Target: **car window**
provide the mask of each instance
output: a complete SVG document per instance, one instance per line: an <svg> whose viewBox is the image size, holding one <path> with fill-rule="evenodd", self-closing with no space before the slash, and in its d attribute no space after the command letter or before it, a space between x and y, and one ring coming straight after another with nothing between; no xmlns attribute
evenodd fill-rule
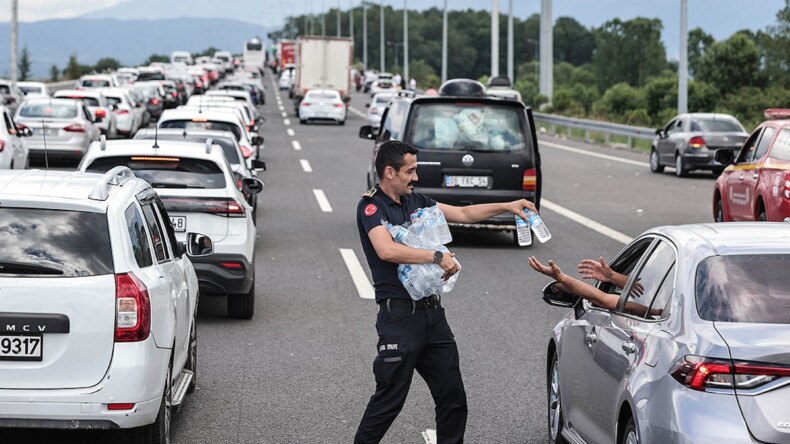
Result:
<svg viewBox="0 0 790 444"><path fill-rule="evenodd" d="M679 120L677 119L670 121L665 128L665 133L669 134L670 133L675 132L672 130L674 130Z"/></svg>
<svg viewBox="0 0 790 444"><path fill-rule="evenodd" d="M241 136L241 131L239 127L230 123L219 121L210 121L206 119L176 119L172 120L168 120L160 123L159 127L162 128L197 129L208 130L225 131L232 132L236 137L238 141Z"/></svg>
<svg viewBox="0 0 790 444"><path fill-rule="evenodd" d="M76 117L78 112L77 107L69 104L48 104L44 103L40 104L36 103L37 104L25 104L19 111L19 116L27 118L59 118L68 119Z"/></svg>
<svg viewBox="0 0 790 444"><path fill-rule="evenodd" d="M9 134L14 135L16 134L16 129L7 111L4 111L3 114L4 119L7 131Z"/></svg>
<svg viewBox="0 0 790 444"><path fill-rule="evenodd" d="M0 276L12 275L27 276L37 274L55 277L68 277L89 276L109 274L113 272L112 250L106 214L101 213L61 210L2 207L0 213Z"/></svg>
<svg viewBox="0 0 790 444"><path fill-rule="evenodd" d="M411 132L407 141L418 148L442 150L463 150L471 148L477 151L521 151L526 149L526 141L521 119L522 109L489 104L421 103L414 106Z"/></svg>
<svg viewBox="0 0 790 444"><path fill-rule="evenodd" d="M4 95L10 95L10 89L8 85L3 85L0 85L0 93Z"/></svg>
<svg viewBox="0 0 790 444"><path fill-rule="evenodd" d="M150 203L142 206L144 217L152 238L154 252L156 257L159 262L168 261L172 256L169 250L167 242L165 238L166 232L162 227L152 206Z"/></svg>
<svg viewBox="0 0 790 444"><path fill-rule="evenodd" d="M674 282L674 265L677 257L674 250L667 242L659 241L642 267L635 278L631 279L630 288L623 289L628 293L628 300L640 305L639 311L626 310L631 314L647 318L648 309L652 306L652 308L663 308L656 305L654 301L663 289L664 305L671 292ZM671 282L667 283L668 287L663 288L666 279L672 274Z"/></svg>
<svg viewBox="0 0 790 444"><path fill-rule="evenodd" d="M96 159L85 169L90 172L104 173L116 166L127 166L134 172L136 176L148 182L155 188L180 188L213 189L225 188L226 184L224 173L215 162L210 160L179 157L139 156L109 156Z"/></svg>
<svg viewBox="0 0 790 444"><path fill-rule="evenodd" d="M772 159L773 158L781 160L790 161L790 129L785 129L781 130L775 141L769 155Z"/></svg>
<svg viewBox="0 0 790 444"><path fill-rule="evenodd" d="M776 128L772 127L766 127L759 141L752 157L751 161L758 161L765 155L776 132Z"/></svg>
<svg viewBox="0 0 790 444"><path fill-rule="evenodd" d="M397 101L392 103L382 126L384 130L381 135L383 135L385 131L389 133L389 139L400 140L405 122L405 115L409 105L404 101Z"/></svg>
<svg viewBox="0 0 790 444"><path fill-rule="evenodd" d="M159 140L184 140L205 143L208 138L212 138L214 144L221 146L224 154L229 163L233 165L237 165L241 163L236 146L233 140L226 138L217 138L210 136L192 136L188 135L184 137L181 135L170 135L164 136L160 134L157 135L152 133L134 137L138 139L154 140L157 136ZM205 147L201 145L200 149L205 149Z"/></svg>
<svg viewBox="0 0 790 444"><path fill-rule="evenodd" d="M93 97L73 96L59 96L57 97L64 98L69 98L79 100L83 102L86 106L91 106L96 107L101 106L100 102L97 98Z"/></svg>
<svg viewBox="0 0 790 444"><path fill-rule="evenodd" d="M153 257L152 257L149 234L143 221L140 212L134 204L130 204L125 212L125 216L130 237L133 252L137 263L140 268L144 268L153 265Z"/></svg>
<svg viewBox="0 0 790 444"><path fill-rule="evenodd" d="M645 238L635 243L617 257L610 265L613 270L624 275L629 275L636 266L641 258L652 242L653 238ZM620 294L622 288L617 287L616 284L608 282L599 282L597 285L603 292L613 294Z"/></svg>
<svg viewBox="0 0 790 444"><path fill-rule="evenodd" d="M111 86L110 82L106 80L96 79L83 79L82 86L88 88L96 88L109 87Z"/></svg>
<svg viewBox="0 0 790 444"><path fill-rule="evenodd" d="M710 257L701 262L697 270L695 295L698 314L704 320L728 322L790 324L790 275L787 271L790 267L790 254L758 254L756 255L734 255Z"/></svg>
<svg viewBox="0 0 790 444"><path fill-rule="evenodd" d="M108 100L108 105L112 106L114 105L118 105L123 103L122 99L120 97L112 96L106 96L107 102Z"/></svg>
<svg viewBox="0 0 790 444"><path fill-rule="evenodd" d="M759 138L762 133L763 129L761 128L754 131L746 141L739 152L738 157L735 163L740 163L749 162L753 158Z"/></svg>
<svg viewBox="0 0 790 444"><path fill-rule="evenodd" d="M692 120L691 127L691 131L698 132L742 132L743 130L739 123L730 119L697 118L697 119Z"/></svg>

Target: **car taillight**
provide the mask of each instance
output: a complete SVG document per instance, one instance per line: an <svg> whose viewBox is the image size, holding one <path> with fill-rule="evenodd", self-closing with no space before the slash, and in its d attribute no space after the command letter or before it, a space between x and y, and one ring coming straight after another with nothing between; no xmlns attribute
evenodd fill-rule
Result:
<svg viewBox="0 0 790 444"><path fill-rule="evenodd" d="M3 152L5 147L5 141L1 139L0 140L0 152Z"/></svg>
<svg viewBox="0 0 790 444"><path fill-rule="evenodd" d="M251 148L245 145L240 145L240 147L242 154L245 159L248 158L250 158L252 156L253 152Z"/></svg>
<svg viewBox="0 0 790 444"><path fill-rule="evenodd" d="M152 98L150 101L151 104L154 105L158 105L160 101L156 98Z"/></svg>
<svg viewBox="0 0 790 444"><path fill-rule="evenodd" d="M105 118L107 115L106 111L103 109L98 109L97 111L96 109L95 116L98 118Z"/></svg>
<svg viewBox="0 0 790 444"><path fill-rule="evenodd" d="M536 168L532 168L524 170L522 182L522 191L535 191L536 189L537 178L536 177Z"/></svg>
<svg viewBox="0 0 790 444"><path fill-rule="evenodd" d="M173 92L172 91L171 96L175 98L176 97L178 97L178 93L177 92Z"/></svg>
<svg viewBox="0 0 790 444"><path fill-rule="evenodd" d="M129 114L129 110L123 109L118 109L114 111L115 114L120 115L127 115Z"/></svg>
<svg viewBox="0 0 790 444"><path fill-rule="evenodd" d="M784 174L784 196L786 199L790 199L790 171L785 171Z"/></svg>
<svg viewBox="0 0 790 444"><path fill-rule="evenodd" d="M63 128L64 131L69 132L75 132L84 133L86 130L84 126L80 124L73 124L67 126Z"/></svg>
<svg viewBox="0 0 790 444"><path fill-rule="evenodd" d="M236 172L233 172L234 176L237 188L237 189L242 190L243 178L244 177L240 174Z"/></svg>
<svg viewBox="0 0 790 444"><path fill-rule="evenodd" d="M670 371L671 376L683 385L694 390L705 391L709 389L738 389L747 390L759 387L782 377L790 377L790 366L766 363L739 361L732 362L728 360L709 358L692 355L686 355L677 361Z"/></svg>
<svg viewBox="0 0 790 444"><path fill-rule="evenodd" d="M244 205L232 198L190 198L168 197L162 197L162 200L168 212L199 212L231 217L245 217Z"/></svg>
<svg viewBox="0 0 790 444"><path fill-rule="evenodd" d="M111 404L107 404L107 409L111 411L126 410L132 410L136 404L132 403L109 403Z"/></svg>
<svg viewBox="0 0 790 444"><path fill-rule="evenodd" d="M150 299L146 286L132 273L116 274L116 317L115 342L135 342L147 339L150 333Z"/></svg>
<svg viewBox="0 0 790 444"><path fill-rule="evenodd" d="M344 106L344 104L340 103L339 104L335 104L335 108L343 108Z"/></svg>
<svg viewBox="0 0 790 444"><path fill-rule="evenodd" d="M303 106L310 106L310 103L308 102L302 101L300 105Z"/></svg>
<svg viewBox="0 0 790 444"><path fill-rule="evenodd" d="M688 143L688 146L696 149L701 148L706 146L706 142L703 137L697 136L695 136L690 139Z"/></svg>
<svg viewBox="0 0 790 444"><path fill-rule="evenodd" d="M202 88L202 83L198 81L199 82L195 82L195 87L198 88Z"/></svg>

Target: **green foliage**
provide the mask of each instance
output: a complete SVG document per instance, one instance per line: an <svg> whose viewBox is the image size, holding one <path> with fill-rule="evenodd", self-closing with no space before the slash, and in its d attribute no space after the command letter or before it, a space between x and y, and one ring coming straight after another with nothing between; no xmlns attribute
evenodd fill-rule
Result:
<svg viewBox="0 0 790 444"><path fill-rule="evenodd" d="M54 82L58 82L60 78L60 72L59 68L55 65L53 64L50 69L50 81Z"/></svg>
<svg viewBox="0 0 790 444"><path fill-rule="evenodd" d="M623 118L628 111L645 107L646 102L643 91L633 87L625 82L621 82L608 89L600 100L596 102L597 108L594 105L594 112L602 116L613 117L618 120Z"/></svg>
<svg viewBox="0 0 790 444"><path fill-rule="evenodd" d="M623 21L616 19L606 22L602 27L595 30L596 50L592 64L600 89L606 89L615 84L623 82L635 87L643 86L652 75L663 70L666 65L666 55L664 47L660 39L661 35L662 25L659 19L636 18L628 21Z"/></svg>
<svg viewBox="0 0 790 444"><path fill-rule="evenodd" d="M764 85L763 76L760 72L760 55L755 41L742 33L736 33L724 42L715 42L705 54L702 63L699 68L698 79L717 86L722 93L730 93L738 90L743 87L754 86L760 86Z"/></svg>
<svg viewBox="0 0 790 444"><path fill-rule="evenodd" d="M78 79L82 76L90 73L93 71L93 67L86 65L80 64L77 59L77 54L72 54L69 58L67 65L63 72L64 80L74 80Z"/></svg>
<svg viewBox="0 0 790 444"><path fill-rule="evenodd" d="M715 111L732 114L739 118L746 128L749 130L765 120L763 114L764 110L770 108L786 108L790 107L790 91L783 88L774 87L766 89L751 86L741 88L736 91L726 95L719 102Z"/></svg>
<svg viewBox="0 0 790 444"><path fill-rule="evenodd" d="M698 73L703 63L703 59L708 49L715 43L715 39L700 28L693 28L688 35L688 55L689 73L693 76Z"/></svg>
<svg viewBox="0 0 790 444"><path fill-rule="evenodd" d="M29 80L30 76L31 68L31 64L29 52L27 46L25 46L22 51L20 59L18 66L18 77L20 81L24 81Z"/></svg>
<svg viewBox="0 0 790 444"><path fill-rule="evenodd" d="M155 54L151 54L143 63L143 65L149 65L152 63L165 63L169 62L169 58L167 55Z"/></svg>
<svg viewBox="0 0 790 444"><path fill-rule="evenodd" d="M100 73L105 72L110 72L115 71L122 66L118 60L114 58L107 57L99 60L94 67L95 71Z"/></svg>
<svg viewBox="0 0 790 444"><path fill-rule="evenodd" d="M593 54L595 47L595 40L592 31L586 28L573 18L569 17L559 17L554 24L554 54L555 62L567 62L572 65L577 66L592 62Z"/></svg>

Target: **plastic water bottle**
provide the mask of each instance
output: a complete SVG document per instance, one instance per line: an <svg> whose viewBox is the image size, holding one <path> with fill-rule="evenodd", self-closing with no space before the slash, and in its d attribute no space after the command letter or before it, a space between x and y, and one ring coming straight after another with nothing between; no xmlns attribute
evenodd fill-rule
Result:
<svg viewBox="0 0 790 444"><path fill-rule="evenodd" d="M515 220L518 245L523 247L532 245L532 238L528 222L524 220L520 217L516 215ZM526 217L528 213L525 212Z"/></svg>
<svg viewBox="0 0 790 444"><path fill-rule="evenodd" d="M401 226L388 223L382 222L386 227L395 241L408 246L417 246L418 240L409 230Z"/></svg>
<svg viewBox="0 0 790 444"><path fill-rule="evenodd" d="M537 213L530 210L525 210L529 223L530 228L534 231L536 236L541 243L544 243L551 239L551 235L548 229L542 219Z"/></svg>
<svg viewBox="0 0 790 444"><path fill-rule="evenodd" d="M440 243L444 245L450 243L452 239L451 233L445 217L443 213L438 206L431 207L432 214L436 217L436 225L439 239Z"/></svg>

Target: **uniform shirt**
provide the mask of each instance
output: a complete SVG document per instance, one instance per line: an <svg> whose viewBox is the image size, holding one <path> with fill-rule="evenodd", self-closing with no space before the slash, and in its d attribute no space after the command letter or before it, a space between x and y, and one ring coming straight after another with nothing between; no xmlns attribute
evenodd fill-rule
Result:
<svg viewBox="0 0 790 444"><path fill-rule="evenodd" d="M372 274L377 303L388 298L412 300L410 295L398 278L397 269L398 264L385 261L379 258L367 232L376 227L382 225L382 221L386 221L394 225L402 225L410 220L410 215L418 209L437 205L434 200L421 194L415 193L401 197L401 204L397 203L382 191L378 186L366 193L360 201L357 210L357 223L363 249ZM373 195L369 196L374 191Z"/></svg>

